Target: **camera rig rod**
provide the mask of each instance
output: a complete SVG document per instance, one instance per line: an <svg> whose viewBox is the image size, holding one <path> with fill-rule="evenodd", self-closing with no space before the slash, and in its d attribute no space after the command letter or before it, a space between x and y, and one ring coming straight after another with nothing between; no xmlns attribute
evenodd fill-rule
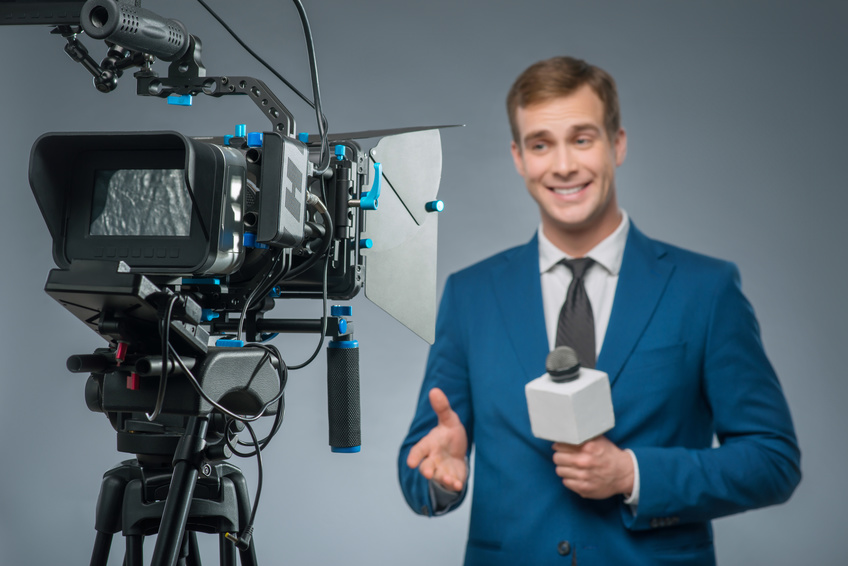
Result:
<svg viewBox="0 0 848 566"><path fill-rule="evenodd" d="M295 136L295 121L292 114L263 81L250 77L243 76L229 77L173 77L170 72L168 78L141 75L137 77L137 94L143 96L155 96L165 98L171 96L180 96L204 94L215 97L230 95L247 95L271 122L274 131L290 137Z"/></svg>
<svg viewBox="0 0 848 566"><path fill-rule="evenodd" d="M323 319L270 319L256 318L255 323L255 332L264 334L275 333L308 333L321 334L323 327ZM336 338L351 334L353 330L353 322L342 317L331 316L327 318L326 336ZM237 320L227 320L219 322L214 320L211 324L213 333L231 333L236 331L239 324Z"/></svg>

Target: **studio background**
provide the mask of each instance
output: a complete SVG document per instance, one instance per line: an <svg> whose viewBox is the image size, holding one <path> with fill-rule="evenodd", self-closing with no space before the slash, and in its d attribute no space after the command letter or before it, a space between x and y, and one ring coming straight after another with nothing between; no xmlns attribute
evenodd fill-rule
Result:
<svg viewBox="0 0 848 566"><path fill-rule="evenodd" d="M794 418L802 452L803 481L788 504L715 521L716 545L720 565L844 564L848 411L844 359L848 313L844 296L846 225L846 75L848 5L838 1L491 1L431 0L427 2L306 0L315 40L325 112L333 132L418 125L465 124L465 128L444 131L439 248L439 289L448 274L504 248L528 241L538 224L538 212L511 163L504 97L513 79L532 62L558 54L579 56L608 70L618 82L630 153L618 173L619 202L648 236L737 262L745 291L758 315L766 348L781 380ZM169 107L160 99L137 97L130 73L109 96L95 92L87 72L63 53L63 40L42 27L0 27L0 69L3 79L0 144L3 338L0 360L0 565L86 564L94 538L94 511L102 473L128 456L115 451L115 433L103 415L87 411L83 397L85 377L65 371L66 357L102 346L104 342L41 290L52 263L50 239L28 185L27 168L31 144L46 131L137 130L174 129L188 135L224 135L243 122L251 132L269 125L248 99L197 98L192 108ZM352 301L361 353L363 451L358 455L331 455L327 445L325 356L290 376L283 430L264 453L266 477L254 535L261 564L461 564L470 505L437 520L416 516L405 506L396 478L396 454L413 414L428 346L361 296ZM233 28L303 92L310 93L306 52L297 12L289 2L209 0ZM248 75L263 79L294 112L300 131L316 131L313 112L252 60L195 1L144 0L143 7L179 20L203 40L203 60L210 75ZM304 360L315 346L314 336L276 340L290 364ZM279 304L274 316L319 316L320 301L290 301ZM256 484L254 460L235 460L248 477L252 497ZM105 54L104 43L82 38L98 62ZM119 564L123 541L116 537L110 564ZM215 563L215 543L203 543L205 561Z"/></svg>

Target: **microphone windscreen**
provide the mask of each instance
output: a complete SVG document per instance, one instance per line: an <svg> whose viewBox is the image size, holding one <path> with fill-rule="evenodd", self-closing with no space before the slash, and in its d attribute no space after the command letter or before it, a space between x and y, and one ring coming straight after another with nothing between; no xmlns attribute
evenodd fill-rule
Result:
<svg viewBox="0 0 848 566"><path fill-rule="evenodd" d="M579 359L575 350L567 346L558 346L548 354L546 361L546 370L554 381L560 382L573 380L579 376L580 366Z"/></svg>

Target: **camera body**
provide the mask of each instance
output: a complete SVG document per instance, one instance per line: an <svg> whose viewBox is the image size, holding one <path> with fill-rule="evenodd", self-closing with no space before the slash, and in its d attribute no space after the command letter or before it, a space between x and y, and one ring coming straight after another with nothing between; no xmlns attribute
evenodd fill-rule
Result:
<svg viewBox="0 0 848 566"><path fill-rule="evenodd" d="M110 92L125 71L135 66L136 93L186 105L195 96L241 95L249 99L270 121L269 131L249 133L240 125L233 136L190 137L174 131L48 133L33 145L29 167L31 188L53 239L53 256L58 269L52 270L44 290L110 344L108 348L69 366L70 371L90 371L96 384L95 375L140 376L139 367L159 364L160 384L172 373L190 376L190 368L170 365L182 357L195 359L200 366L217 348L261 342L279 333L317 333L333 340L329 348L358 350L349 311L327 314L326 303L319 319L270 319L265 316L279 298L352 299L364 286L367 297L431 344L435 333L435 262L439 180L441 172L440 127L365 131L348 134L328 134L317 96L314 102L319 124L318 135L298 134L292 114L261 80L239 76L208 76L200 58L201 42L180 23L141 9L139 1L87 0L76 21L82 28L60 22L53 33L67 39L66 53L92 73L97 91ZM77 39L83 28L89 36L107 41L108 54L99 65ZM137 410L122 403L110 405L101 386L89 405L105 412ZM164 78L151 68L155 58L172 61ZM45 5L32 19L41 21L53 11ZM333 372L347 373L345 363L333 363ZM213 371L214 380L228 381L223 372ZM154 407L165 407L161 391ZM363 151L361 140L375 140Z"/></svg>
<svg viewBox="0 0 848 566"><path fill-rule="evenodd" d="M253 143L230 136L223 140L211 138L190 138L176 132L121 132L113 133L60 133L43 135L34 143L30 164L30 182L54 242L53 256L58 267L66 268L75 260L125 261L132 269L145 273L190 276L228 275L242 267L247 251L258 243L274 247L296 248L304 239L307 181L311 167L307 145L275 133L252 135Z"/></svg>

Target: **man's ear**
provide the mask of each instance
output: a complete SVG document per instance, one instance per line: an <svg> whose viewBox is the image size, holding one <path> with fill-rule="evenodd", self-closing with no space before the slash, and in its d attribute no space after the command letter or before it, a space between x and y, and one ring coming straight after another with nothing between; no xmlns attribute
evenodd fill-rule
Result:
<svg viewBox="0 0 848 566"><path fill-rule="evenodd" d="M524 178L524 164L522 155L521 150L514 140L511 143L511 151L515 166L518 173Z"/></svg>
<svg viewBox="0 0 848 566"><path fill-rule="evenodd" d="M620 128L616 136L614 143L615 152L616 166L621 166L626 158L627 150L627 137L624 129Z"/></svg>

